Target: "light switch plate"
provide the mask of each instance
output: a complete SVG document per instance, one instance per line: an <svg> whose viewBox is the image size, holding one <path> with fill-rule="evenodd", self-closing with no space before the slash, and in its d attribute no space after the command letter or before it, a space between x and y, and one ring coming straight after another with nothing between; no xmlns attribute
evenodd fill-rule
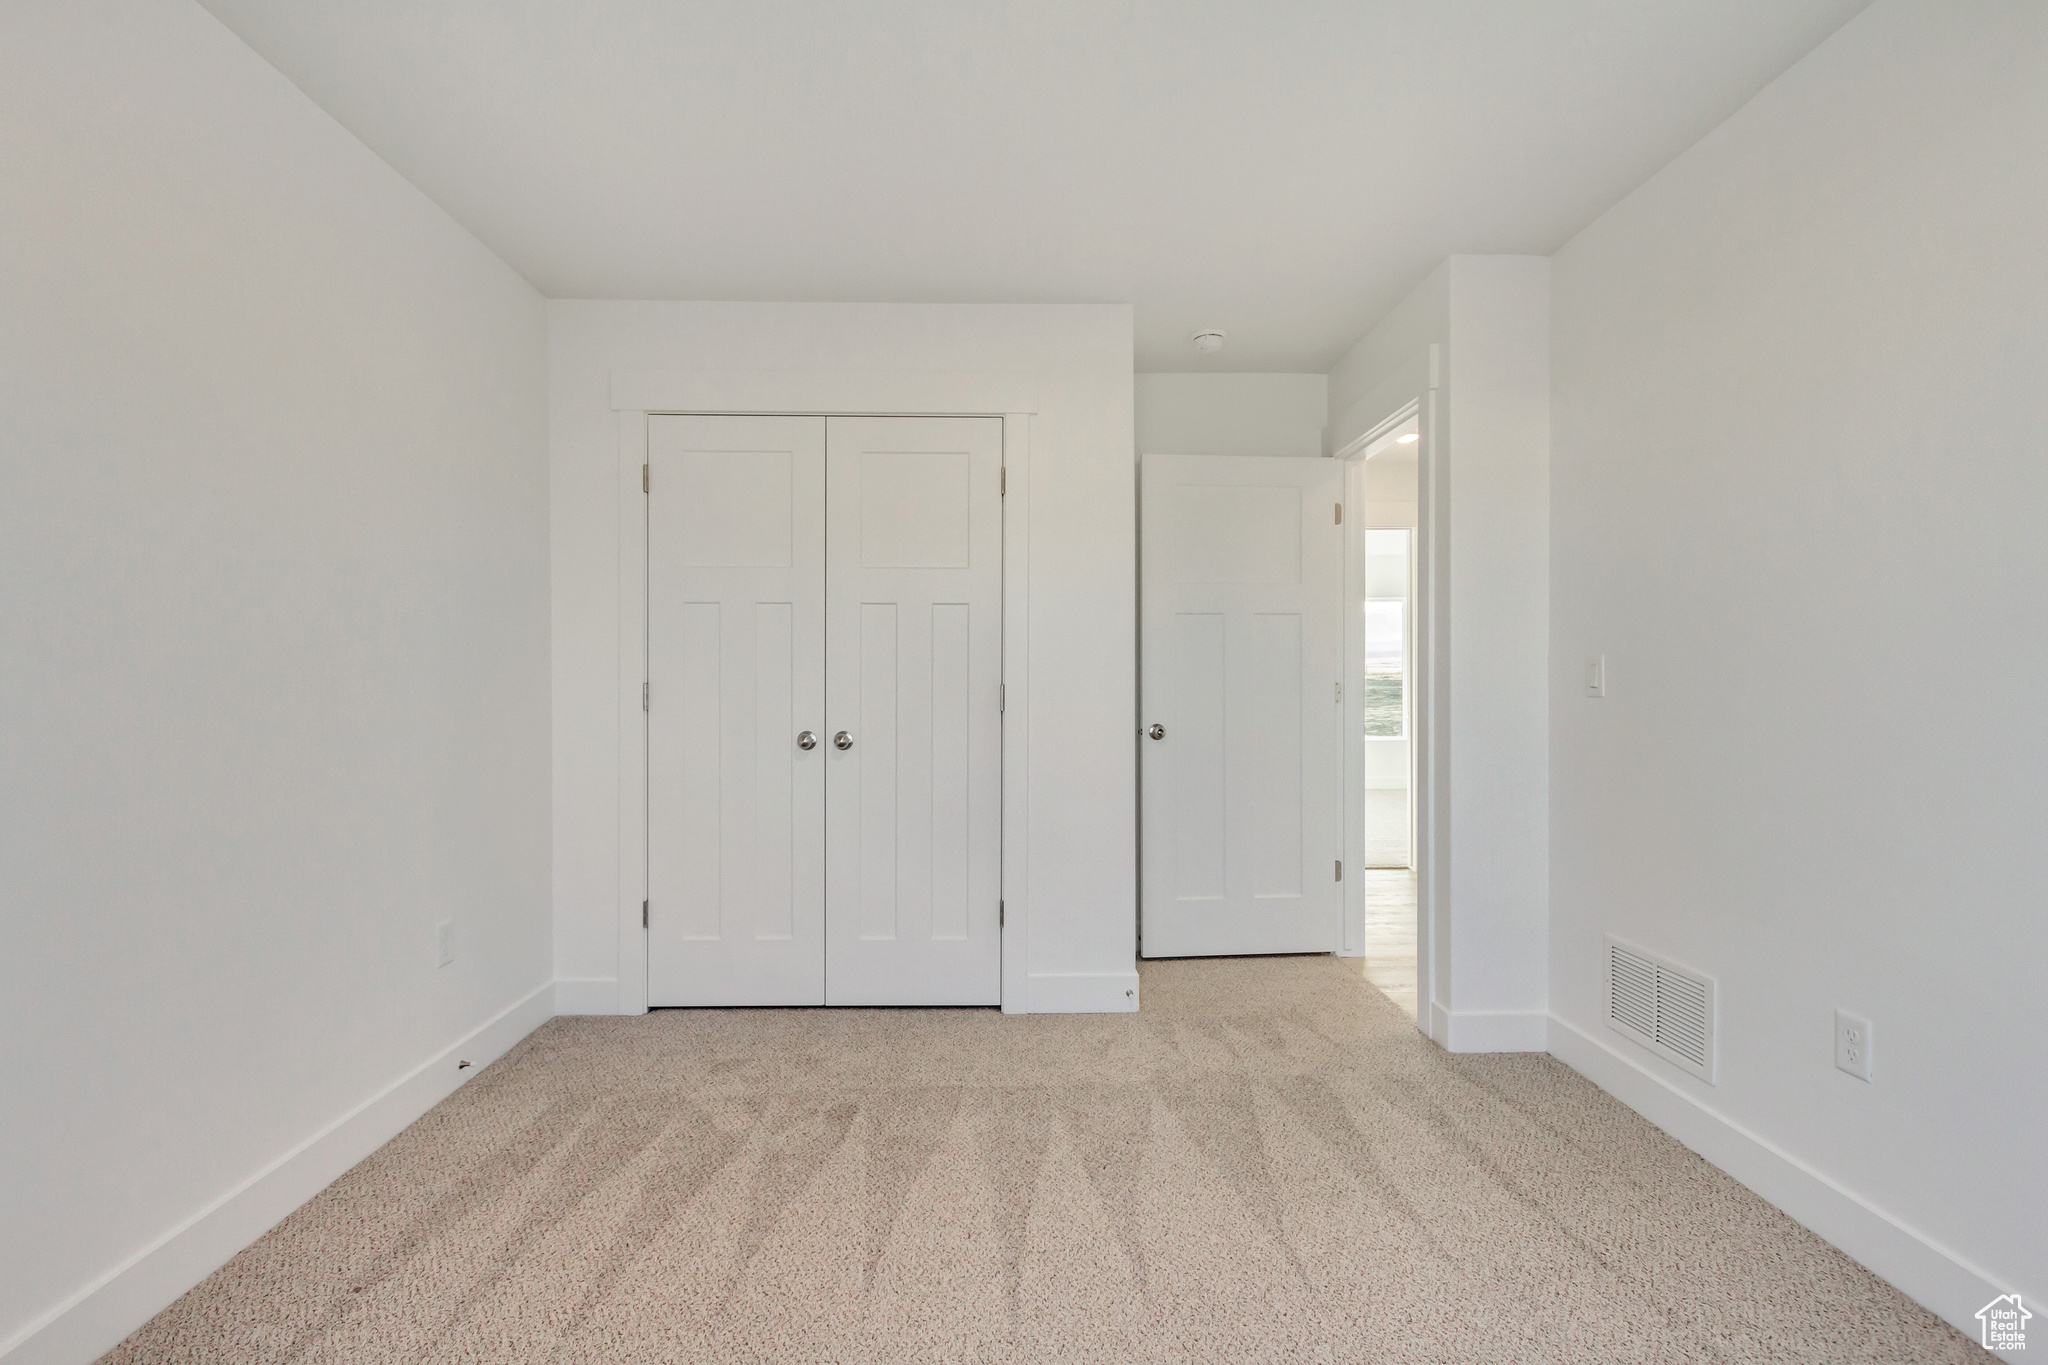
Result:
<svg viewBox="0 0 2048 1365"><path fill-rule="evenodd" d="M437 968L451 965L454 959L453 948L453 920L442 920L436 924L436 952Z"/></svg>
<svg viewBox="0 0 2048 1365"><path fill-rule="evenodd" d="M1585 657L1585 695L1590 698L1603 698L1606 694L1606 663L1604 655Z"/></svg>
<svg viewBox="0 0 2048 1365"><path fill-rule="evenodd" d="M1872 1081L1874 1036L1871 1021L1838 1009L1835 1014L1835 1064L1837 1068L1866 1082Z"/></svg>

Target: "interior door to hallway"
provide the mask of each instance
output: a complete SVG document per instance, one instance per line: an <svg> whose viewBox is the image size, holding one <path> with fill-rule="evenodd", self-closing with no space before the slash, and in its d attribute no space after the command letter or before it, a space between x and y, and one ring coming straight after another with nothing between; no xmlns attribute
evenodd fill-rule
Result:
<svg viewBox="0 0 2048 1365"><path fill-rule="evenodd" d="M650 417L647 482L648 1001L654 1005L960 1005L1000 1003L1002 421L997 418Z"/></svg>
<svg viewBox="0 0 2048 1365"><path fill-rule="evenodd" d="M1337 951L1342 930L1344 551L1341 465L1329 459L1147 455L1142 468L1142 916L1142 948L1146 957Z"/></svg>

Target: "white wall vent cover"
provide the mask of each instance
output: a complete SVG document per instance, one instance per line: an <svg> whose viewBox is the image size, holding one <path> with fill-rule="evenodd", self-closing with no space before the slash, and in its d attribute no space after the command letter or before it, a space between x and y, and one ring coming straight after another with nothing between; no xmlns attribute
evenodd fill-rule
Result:
<svg viewBox="0 0 2048 1365"><path fill-rule="evenodd" d="M1606 1013L1611 1027L1710 1083L1715 1082L1716 981L1609 936L1605 940Z"/></svg>

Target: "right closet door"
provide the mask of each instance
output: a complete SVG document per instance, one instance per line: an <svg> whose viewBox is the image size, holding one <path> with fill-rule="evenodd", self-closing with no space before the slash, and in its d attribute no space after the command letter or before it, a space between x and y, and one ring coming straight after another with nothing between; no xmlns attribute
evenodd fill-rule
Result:
<svg viewBox="0 0 2048 1365"><path fill-rule="evenodd" d="M1000 1000L1002 422L997 418L828 418L826 464L826 705L831 746L826 755L826 999L840 1005L994 1005Z"/></svg>

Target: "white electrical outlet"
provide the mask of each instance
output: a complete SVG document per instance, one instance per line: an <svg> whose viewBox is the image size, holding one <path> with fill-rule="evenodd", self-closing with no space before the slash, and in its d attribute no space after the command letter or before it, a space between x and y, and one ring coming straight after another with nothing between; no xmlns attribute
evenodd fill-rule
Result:
<svg viewBox="0 0 2048 1365"><path fill-rule="evenodd" d="M436 952L437 968L451 965L454 959L453 940L453 920L442 920L436 924Z"/></svg>
<svg viewBox="0 0 2048 1365"><path fill-rule="evenodd" d="M1873 1080L1873 1026L1869 1020L1838 1009L1835 1014L1835 1064L1837 1068L1866 1082Z"/></svg>
<svg viewBox="0 0 2048 1365"><path fill-rule="evenodd" d="M1598 656L1587 656L1585 660L1585 695L1590 698L1603 698L1606 694L1606 663L1604 655Z"/></svg>

